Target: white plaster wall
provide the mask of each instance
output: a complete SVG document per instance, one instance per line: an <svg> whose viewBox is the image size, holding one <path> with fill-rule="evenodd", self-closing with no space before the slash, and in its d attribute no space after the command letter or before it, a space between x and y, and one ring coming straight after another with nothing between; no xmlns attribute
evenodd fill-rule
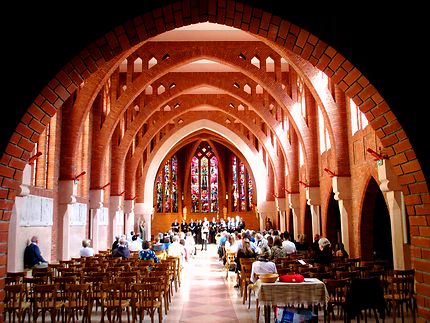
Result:
<svg viewBox="0 0 430 323"><path fill-rule="evenodd" d="M70 257L73 258L80 257L80 250L82 247L82 240L87 238L86 237L86 226L81 226L78 225L74 226L70 226Z"/></svg>
<svg viewBox="0 0 430 323"><path fill-rule="evenodd" d="M39 239L39 245L41 253L45 260L51 263L52 237L52 226L19 226L19 214L25 210L25 199L18 196L15 201L14 207L13 207L11 220L9 225L8 246L8 255L7 272L16 272L25 270L23 260L25 247L26 247L32 236L36 235Z"/></svg>

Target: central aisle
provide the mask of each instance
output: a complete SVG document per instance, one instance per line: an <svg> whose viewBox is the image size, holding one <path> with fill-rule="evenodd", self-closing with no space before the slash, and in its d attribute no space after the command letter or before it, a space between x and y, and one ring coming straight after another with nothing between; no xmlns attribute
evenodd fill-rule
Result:
<svg viewBox="0 0 430 323"><path fill-rule="evenodd" d="M184 264L184 268L182 274L181 287L174 294L169 312L164 321L173 323L182 322L186 323L197 322L213 323L218 322L228 323L239 322L255 322L255 308L248 309L246 305L242 304L242 300L239 294L239 290L234 288L236 281L236 274L230 271L228 279L224 278L226 273L221 261L218 260L218 256L216 250L216 245L210 244L207 251L200 251L200 245L197 246L197 255Z"/></svg>

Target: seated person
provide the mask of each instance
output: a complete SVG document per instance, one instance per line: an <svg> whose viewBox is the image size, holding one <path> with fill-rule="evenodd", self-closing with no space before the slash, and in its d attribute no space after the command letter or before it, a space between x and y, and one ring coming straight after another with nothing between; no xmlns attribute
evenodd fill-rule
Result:
<svg viewBox="0 0 430 323"><path fill-rule="evenodd" d="M136 234L132 236L131 241L130 243L129 241L128 247L130 251L141 251L142 249L142 241L139 236L140 235Z"/></svg>
<svg viewBox="0 0 430 323"><path fill-rule="evenodd" d="M155 252L158 251L162 251L166 249L165 245L160 240L159 236L157 236L154 238L154 242L152 246L152 250Z"/></svg>
<svg viewBox="0 0 430 323"><path fill-rule="evenodd" d="M150 245L149 241L143 241L142 244L142 250L139 251L139 256L137 257L141 260L153 260L155 264L156 263L159 263L160 261L153 250L150 249Z"/></svg>
<svg viewBox="0 0 430 323"><path fill-rule="evenodd" d="M82 247L80 250L80 256L83 257L89 257L94 256L94 252L93 248L90 247L90 242L92 242L88 239L84 239L83 241L82 239Z"/></svg>
<svg viewBox="0 0 430 323"><path fill-rule="evenodd" d="M119 244L118 248L114 249L112 252L112 256L115 257L121 257L125 259L129 259L131 255L130 256L130 251L126 245L127 244L127 240L123 237L119 240Z"/></svg>
<svg viewBox="0 0 430 323"><path fill-rule="evenodd" d="M30 242L25 249L24 254L24 268L30 269L35 268L44 268L48 266L48 262L42 257L40 249L38 245L39 241L38 237L37 236L33 236Z"/></svg>
<svg viewBox="0 0 430 323"><path fill-rule="evenodd" d="M261 249L261 253L257 256L257 261L252 262L251 277L251 282L254 283L256 282L258 278L258 274L275 273L277 273L277 269L275 263L269 260L270 258L270 250L268 246L267 245L263 245Z"/></svg>
<svg viewBox="0 0 430 323"><path fill-rule="evenodd" d="M333 261L333 256L330 242L327 238L323 237L318 240L319 252L315 253L314 258L314 263L317 264L326 265L330 265Z"/></svg>

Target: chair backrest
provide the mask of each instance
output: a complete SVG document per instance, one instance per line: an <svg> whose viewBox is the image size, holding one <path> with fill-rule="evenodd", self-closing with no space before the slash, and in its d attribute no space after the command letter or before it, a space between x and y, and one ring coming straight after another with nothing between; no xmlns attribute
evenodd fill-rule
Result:
<svg viewBox="0 0 430 323"><path fill-rule="evenodd" d="M156 301L158 301L157 289L155 284L144 283L140 283L138 284L134 284L132 287L133 291L132 306L136 306L138 304L147 308L153 308Z"/></svg>
<svg viewBox="0 0 430 323"><path fill-rule="evenodd" d="M67 297L66 307L78 309L85 309L89 304L90 283L82 283L78 284L74 283L66 283L65 288L65 293Z"/></svg>
<svg viewBox="0 0 430 323"><path fill-rule="evenodd" d="M128 299L128 296L126 290L125 284L120 282L116 282L114 283L102 283L101 285L102 295L101 299L102 307L116 307L120 306L121 302L124 300Z"/></svg>
<svg viewBox="0 0 430 323"><path fill-rule="evenodd" d="M409 277L414 279L415 275L415 269L405 269L403 270L393 270L392 272L392 276L395 277Z"/></svg>
<svg viewBox="0 0 430 323"><path fill-rule="evenodd" d="M50 308L56 304L58 293L58 284L53 283L55 284L36 284L33 286L34 296L34 302L36 309L39 308Z"/></svg>
<svg viewBox="0 0 430 323"><path fill-rule="evenodd" d="M6 275L6 279L5 281L7 285L16 284L22 284L24 281L24 277L26 277L26 272L8 272Z"/></svg>
<svg viewBox="0 0 430 323"><path fill-rule="evenodd" d="M372 277L370 278L360 278L352 279L350 284L350 288L347 295L346 305L346 309L350 317L354 317L358 315L362 310L367 309L374 309L378 311L381 318L385 317L385 305L384 292L383 287L378 277Z"/></svg>
<svg viewBox="0 0 430 323"><path fill-rule="evenodd" d="M408 300L412 298L414 293L414 280L412 277L404 276L402 277L392 277L390 281L389 282L389 289L391 296L392 294L392 299L395 299L399 301L404 301Z"/></svg>
<svg viewBox="0 0 430 323"><path fill-rule="evenodd" d="M323 279L323 281L326 287L330 297L330 302L338 304L344 303L349 289L350 284L348 279Z"/></svg>
<svg viewBox="0 0 430 323"><path fill-rule="evenodd" d="M59 289L60 298L64 300L67 299L66 290L66 285L69 284L74 284L77 282L77 278L75 276L71 276L69 277L54 277L53 282L57 284Z"/></svg>
<svg viewBox="0 0 430 323"><path fill-rule="evenodd" d="M15 284L11 285L6 285L4 288L5 293L4 300L4 305L6 310L11 309L18 309L22 308L22 305L26 298L26 288L25 284Z"/></svg>

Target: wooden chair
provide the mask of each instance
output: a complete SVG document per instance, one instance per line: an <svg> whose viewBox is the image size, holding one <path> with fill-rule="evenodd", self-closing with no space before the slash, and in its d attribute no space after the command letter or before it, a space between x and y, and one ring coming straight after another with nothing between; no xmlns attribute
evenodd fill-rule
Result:
<svg viewBox="0 0 430 323"><path fill-rule="evenodd" d="M118 283L102 283L101 286L102 291L101 304L101 317L103 322L104 316L107 315L108 321L111 322L122 322L122 313L124 309L127 313L127 321L130 322L130 300L127 294L125 284L116 282Z"/></svg>
<svg viewBox="0 0 430 323"><path fill-rule="evenodd" d="M8 322L12 322L15 323L16 321L20 323L24 321L26 313L28 316L28 322L31 322L30 303L26 299L26 288L25 284L21 283L21 284L17 283L17 284L6 285L4 288L5 295L4 298L4 307L5 319L7 314L9 318Z"/></svg>
<svg viewBox="0 0 430 323"><path fill-rule="evenodd" d="M90 292L89 297L91 305L91 310L94 304L95 306L96 313L100 305L101 308L102 286L101 288L102 283L106 283L109 282L108 276L84 276L84 282L90 284Z"/></svg>
<svg viewBox="0 0 430 323"><path fill-rule="evenodd" d="M243 299L243 304L245 304L247 299L248 301L249 299L248 308L250 308L250 299L252 288L249 287L252 285L251 278L252 263L243 263L241 266L241 283Z"/></svg>
<svg viewBox="0 0 430 323"><path fill-rule="evenodd" d="M413 298L414 282L413 278L406 276L401 277L392 277L389 280L389 285L388 287L389 293L385 295L385 299L387 303L388 309L388 313L392 312L393 322L396 322L396 317L400 315L404 323L404 306L412 311L413 322L415 322L415 313L414 302Z"/></svg>
<svg viewBox="0 0 430 323"><path fill-rule="evenodd" d="M57 299L58 285L56 284L36 284L33 286L34 292L34 296L33 319L35 323L40 314L44 323L46 316L46 312L50 312L51 322L55 323L57 316L60 312L64 304L63 302Z"/></svg>
<svg viewBox="0 0 430 323"><path fill-rule="evenodd" d="M376 322L379 322L379 318L385 319L385 308L384 291L380 280L376 277L371 278L357 278L352 280L347 295L345 308L345 312L347 315L347 321L356 317L358 321L363 314L366 322L367 322L367 312L374 312L374 317Z"/></svg>
<svg viewBox="0 0 430 323"><path fill-rule="evenodd" d="M79 316L82 315L82 322L91 322L91 305L89 297L90 288L90 284L86 283L79 284L73 283L66 283L65 288L65 292L66 298L64 302L65 319L67 323L71 322L75 322L75 319L79 319Z"/></svg>
<svg viewBox="0 0 430 323"><path fill-rule="evenodd" d="M24 277L26 277L27 273L25 272L7 272L6 275L6 284L23 284L24 282Z"/></svg>
<svg viewBox="0 0 430 323"><path fill-rule="evenodd" d="M334 321L336 319L335 310L337 307L337 314L338 320L341 316L345 316L344 315L346 304L346 299L349 287L349 283L348 279L324 279L323 282L325 283L329 296L329 300L325 309L324 310L324 322L328 321L329 323L331 315Z"/></svg>
<svg viewBox="0 0 430 323"><path fill-rule="evenodd" d="M168 270L163 269L162 270L160 266L155 268L149 272L149 277L147 278L156 278L160 280L161 284L162 295L162 299L164 302L164 306L166 316L169 309L169 303L171 302L170 287L170 274ZM145 283L145 279L141 282ZM147 279L146 279L147 282L149 280Z"/></svg>
<svg viewBox="0 0 430 323"><path fill-rule="evenodd" d="M234 252L227 251L226 254L226 260L225 264L226 274L226 280L228 277L229 271L237 269L236 268L236 264L235 260L236 256L236 253Z"/></svg>
<svg viewBox="0 0 430 323"><path fill-rule="evenodd" d="M173 277L175 285L175 291L177 291L181 284L181 279L180 281L181 273L181 268L180 257L178 256L168 256L167 261L171 261L172 263L172 267L174 275Z"/></svg>
<svg viewBox="0 0 430 323"><path fill-rule="evenodd" d="M145 312L147 312L151 318L151 322L154 322L155 311L158 310L159 318L159 323L162 323L162 306L161 302L158 298L157 293L157 287L155 284L145 283L133 284L133 292L134 294L132 302L132 312L133 322L137 321L137 317L139 317L141 323L143 321Z"/></svg>

